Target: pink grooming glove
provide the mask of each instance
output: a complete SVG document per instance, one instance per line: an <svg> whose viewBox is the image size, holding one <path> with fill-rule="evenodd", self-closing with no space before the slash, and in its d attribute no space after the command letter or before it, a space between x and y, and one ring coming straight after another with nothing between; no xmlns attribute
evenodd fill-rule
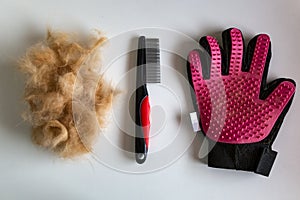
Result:
<svg viewBox="0 0 300 200"><path fill-rule="evenodd" d="M223 50L219 45L216 39L210 36L200 38L200 44L207 52L202 52L198 50L194 50L189 53L188 64L188 69L189 80L194 90L197 110L200 118L200 126L204 134L209 138L210 144L210 151L208 155L208 165L212 167L233 169L249 171L268 176L275 160L277 153L270 148L276 137L285 116L291 104L295 91L295 82L290 79L277 79L267 84L266 82L269 64L271 56L271 45L269 36L265 34L258 35L250 41L246 50L242 34L239 29L234 28L223 31Z"/></svg>

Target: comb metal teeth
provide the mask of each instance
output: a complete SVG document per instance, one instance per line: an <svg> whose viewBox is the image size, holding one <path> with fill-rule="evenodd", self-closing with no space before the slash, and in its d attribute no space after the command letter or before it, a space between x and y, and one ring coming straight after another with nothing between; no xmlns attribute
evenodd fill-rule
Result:
<svg viewBox="0 0 300 200"><path fill-rule="evenodd" d="M161 81L161 77L160 60L160 56L159 39L157 38L147 38L146 41L146 83L160 83Z"/></svg>

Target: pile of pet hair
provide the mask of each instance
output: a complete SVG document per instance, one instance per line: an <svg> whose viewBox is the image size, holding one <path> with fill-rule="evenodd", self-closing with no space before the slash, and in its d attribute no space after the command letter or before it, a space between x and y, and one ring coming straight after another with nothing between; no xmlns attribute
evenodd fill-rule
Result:
<svg viewBox="0 0 300 200"><path fill-rule="evenodd" d="M36 144L50 149L57 153L62 157L74 157L91 151L93 142L99 132L107 123L107 116L111 108L113 100L117 93L110 83L105 80L103 74L99 73L100 65L101 67L100 51L106 38L98 34L91 37L88 42L79 42L75 35L59 32L48 31L46 40L39 43L28 49L25 56L20 61L20 68L27 76L24 98L29 106L28 110L24 114L24 118L31 123L33 128L32 135L32 139Z"/></svg>

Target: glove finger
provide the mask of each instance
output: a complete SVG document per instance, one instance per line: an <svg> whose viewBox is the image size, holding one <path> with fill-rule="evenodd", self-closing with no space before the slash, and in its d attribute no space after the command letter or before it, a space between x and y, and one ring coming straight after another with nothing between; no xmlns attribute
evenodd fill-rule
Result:
<svg viewBox="0 0 300 200"><path fill-rule="evenodd" d="M242 68L243 61L244 47L244 42L242 34L240 30L235 28L232 28L227 30L222 33L223 42L224 54L224 58L223 62L225 66L222 71L222 74L231 75L237 75L241 72Z"/></svg>
<svg viewBox="0 0 300 200"><path fill-rule="evenodd" d="M266 99L266 103L267 101L269 105L269 108L278 114L278 117L282 111L286 106L294 94L295 92L295 83L293 80L287 79L282 79L281 83L276 87Z"/></svg>
<svg viewBox="0 0 300 200"><path fill-rule="evenodd" d="M191 73L191 77L197 77L198 80L201 81L205 78L203 78L202 67L201 62L198 50L192 50L189 54L188 59L189 67L188 71Z"/></svg>
<svg viewBox="0 0 300 200"><path fill-rule="evenodd" d="M250 49L254 48L250 46L255 45L253 52L249 53L251 58L250 57L249 61L251 60L249 72L252 74L261 78L265 72L265 69L267 74L267 70L271 55L271 48L270 39L268 35L264 34L261 34L257 36L249 43L249 49Z"/></svg>
<svg viewBox="0 0 300 200"><path fill-rule="evenodd" d="M210 67L210 77L213 78L221 77L221 65L222 67L221 52L220 47L217 41L214 37L210 36L205 36L207 37L202 37L199 42L202 47L208 52L211 57L211 59L210 66L204 66L206 67Z"/></svg>
<svg viewBox="0 0 300 200"><path fill-rule="evenodd" d="M193 99L195 108L200 112L200 116L204 116L200 118L200 125L202 130L207 130L209 123L210 119L210 115L206 113L208 109L210 106L210 96L209 89L205 80L209 77L207 73L207 70L202 69L202 64L207 60L207 56L209 56L202 52L198 50L194 50L189 53L188 60L188 70L187 68L188 73L189 81L194 91Z"/></svg>
<svg viewBox="0 0 300 200"><path fill-rule="evenodd" d="M260 116L266 120L262 130L260 130L261 133L265 132L267 137L260 142L267 144L272 145L283 122L285 116L288 111L292 101L296 88L296 84L293 80L289 79L285 79L281 78L283 79L278 79L272 82L268 85L268 89L264 93L263 97L267 96L265 100L264 107L264 112L260 113Z"/></svg>

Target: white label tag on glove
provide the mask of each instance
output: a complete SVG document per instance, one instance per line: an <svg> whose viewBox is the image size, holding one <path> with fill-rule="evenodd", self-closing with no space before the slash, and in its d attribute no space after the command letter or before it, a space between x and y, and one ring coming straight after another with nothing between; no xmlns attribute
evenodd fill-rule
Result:
<svg viewBox="0 0 300 200"><path fill-rule="evenodd" d="M194 132L197 132L201 130L200 128L198 119L197 114L196 112L192 112L194 113L190 113L190 117L193 129Z"/></svg>

